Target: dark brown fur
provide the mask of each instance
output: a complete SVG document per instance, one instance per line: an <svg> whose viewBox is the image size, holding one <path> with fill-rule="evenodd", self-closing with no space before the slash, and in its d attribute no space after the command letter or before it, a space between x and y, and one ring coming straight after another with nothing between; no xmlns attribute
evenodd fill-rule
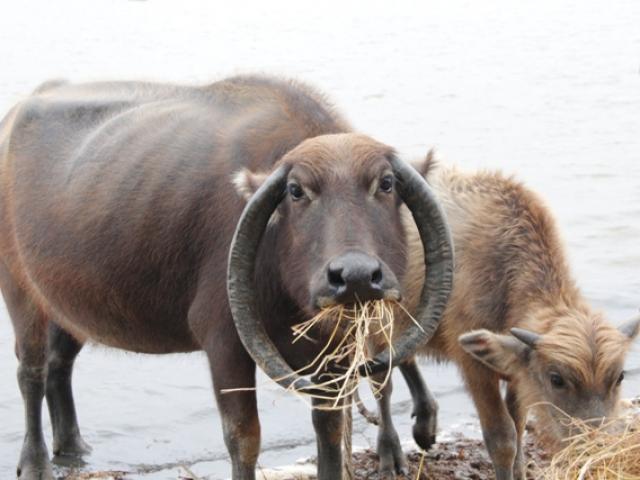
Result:
<svg viewBox="0 0 640 480"><path fill-rule="evenodd" d="M254 392L220 393L225 389L255 387L255 364L242 347L230 314L225 290L227 257L231 238L244 204L231 179L241 170L241 193L249 193L260 184L259 172L269 172L277 161L292 164L290 178L296 177L306 190L322 196L324 201L305 206L288 198L282 203L264 235L256 267L261 316L269 334L292 367L299 368L316 356L318 346L305 341L291 345L291 325L304 319L314 310L309 288L331 258L353 247L379 259L392 275L401 276L404 266L404 238L397 195L369 191L387 165L392 149L364 136L350 133L350 126L316 93L301 84L264 77L236 77L201 88L137 83L47 84L5 117L0 130L0 285L15 328L20 382L28 418L27 435L19 466L22 480L52 478L39 418L47 364L46 393L52 417L55 453L80 455L88 448L79 435L70 384L72 362L86 340L136 352L155 353L186 352L202 349L207 352L235 479L252 479L261 439ZM334 478L340 467L340 447L334 439L340 412L313 413L319 444L321 478Z"/></svg>

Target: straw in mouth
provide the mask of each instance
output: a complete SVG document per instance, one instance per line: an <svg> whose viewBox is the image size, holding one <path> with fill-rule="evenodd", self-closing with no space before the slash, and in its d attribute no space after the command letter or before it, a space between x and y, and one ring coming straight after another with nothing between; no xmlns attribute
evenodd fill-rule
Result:
<svg viewBox="0 0 640 480"><path fill-rule="evenodd" d="M313 318L292 326L294 344L303 339L316 343L320 341L313 337L318 334L326 341L314 358L306 365L289 375L308 375L315 380L309 388L301 387L291 384L288 390L323 402L316 402L313 408L327 410L342 410L350 407L352 397L357 391L359 382L363 376L360 368L386 347L389 351L390 359L394 356L393 344L396 309L400 310L417 325L417 322L399 302L392 300L375 300L351 305L333 305L322 309ZM369 383L374 396L378 397L390 378L392 369L390 361L389 366L381 380L379 375L369 375L366 371L364 376ZM254 389L224 389L224 393ZM285 378L277 378L276 383Z"/></svg>
<svg viewBox="0 0 640 480"><path fill-rule="evenodd" d="M415 322L401 304L392 300L376 300L347 306L343 305L334 305L323 309L311 319L293 326L294 343L304 338L316 342L310 336L313 331L328 332L326 343L313 360L295 373L308 372L315 379L312 392L307 392L303 389L291 389L316 399L325 400L314 408L334 410L346 408L351 405L351 398L356 392L362 375L359 367L372 359L382 346L389 349L390 359L394 356L393 343L396 308L400 308ZM381 380L365 372L365 376L368 381L375 396L379 396L391 375L390 366Z"/></svg>

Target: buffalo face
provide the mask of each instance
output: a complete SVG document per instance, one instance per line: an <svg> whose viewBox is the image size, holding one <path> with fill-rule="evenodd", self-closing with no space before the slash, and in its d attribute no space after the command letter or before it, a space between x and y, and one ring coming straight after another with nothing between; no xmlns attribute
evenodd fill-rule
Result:
<svg viewBox="0 0 640 480"><path fill-rule="evenodd" d="M401 202L395 188L395 178L389 160L394 154L390 148L362 135L341 134L324 136L304 142L284 157L281 162L290 167L286 183L285 197L271 221L277 223L278 251L272 253L278 258L279 276L286 290L298 305L309 314L315 314L318 309L337 304L350 304L378 299L400 300L401 296L398 278L403 274L405 265L405 237L399 210ZM260 176L243 171L235 182L249 192L260 184Z"/></svg>

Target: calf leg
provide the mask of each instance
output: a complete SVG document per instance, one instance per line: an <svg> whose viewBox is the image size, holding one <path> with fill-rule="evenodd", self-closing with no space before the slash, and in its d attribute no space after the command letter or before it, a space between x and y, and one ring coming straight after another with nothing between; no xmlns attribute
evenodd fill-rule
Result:
<svg viewBox="0 0 640 480"><path fill-rule="evenodd" d="M16 351L19 362L17 377L24 404L26 433L17 469L17 475L20 480L50 480L54 479L42 427L42 406L45 389L45 372L47 325L48 319L32 299L9 278L3 268L1 274L2 290L14 327L16 339Z"/></svg>
<svg viewBox="0 0 640 480"><path fill-rule="evenodd" d="M413 358L399 365L399 368L408 386L411 393L413 405L412 417L416 418L412 429L413 437L416 442L422 449L427 450L436 442L438 404L425 383L414 358Z"/></svg>
<svg viewBox="0 0 640 480"><path fill-rule="evenodd" d="M53 430L53 455L70 456L80 456L91 451L90 447L82 438L80 434L72 391L72 373L74 361L83 345L53 322L49 324L46 388L46 399L48 404Z"/></svg>
<svg viewBox="0 0 640 480"><path fill-rule="evenodd" d="M377 443L377 450L379 457L379 471L381 479L394 479L396 473L406 475L408 472L405 458L400 443L399 437L393 423L391 413L391 396L393 388L391 379L390 377L387 383L381 390L378 400L378 407L380 416ZM373 380L382 381L387 372L375 377Z"/></svg>
<svg viewBox="0 0 640 480"><path fill-rule="evenodd" d="M495 469L497 480L513 480L513 471L516 454L516 428L507 408L500 394L499 385L499 377L492 371L469 357L462 362L462 372L469 390L474 401L479 417L486 447Z"/></svg>
<svg viewBox="0 0 640 480"><path fill-rule="evenodd" d="M517 447L513 470L514 480L525 480L525 467L522 441L523 443L523 435L526 423L526 411L516 393L514 386L510 382L507 387L506 402L507 407L515 425L517 441Z"/></svg>

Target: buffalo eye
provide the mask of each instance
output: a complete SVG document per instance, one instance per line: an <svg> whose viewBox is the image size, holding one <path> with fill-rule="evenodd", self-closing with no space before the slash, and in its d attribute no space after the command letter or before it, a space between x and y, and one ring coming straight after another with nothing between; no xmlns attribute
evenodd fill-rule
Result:
<svg viewBox="0 0 640 480"><path fill-rule="evenodd" d="M287 187L289 193L292 199L292 200L296 201L302 199L304 196L304 192L300 185L296 183L289 183Z"/></svg>
<svg viewBox="0 0 640 480"><path fill-rule="evenodd" d="M622 382L624 379L624 377L625 375L623 371L619 376L616 382L616 386L619 386Z"/></svg>
<svg viewBox="0 0 640 480"><path fill-rule="evenodd" d="M565 381L560 374L556 373L557 372L552 372L549 377L550 381L550 382L554 388L563 388L565 385Z"/></svg>
<svg viewBox="0 0 640 480"><path fill-rule="evenodd" d="M394 180L392 175L387 175L381 178L380 182L379 187L382 192L386 193L390 193L393 189Z"/></svg>

